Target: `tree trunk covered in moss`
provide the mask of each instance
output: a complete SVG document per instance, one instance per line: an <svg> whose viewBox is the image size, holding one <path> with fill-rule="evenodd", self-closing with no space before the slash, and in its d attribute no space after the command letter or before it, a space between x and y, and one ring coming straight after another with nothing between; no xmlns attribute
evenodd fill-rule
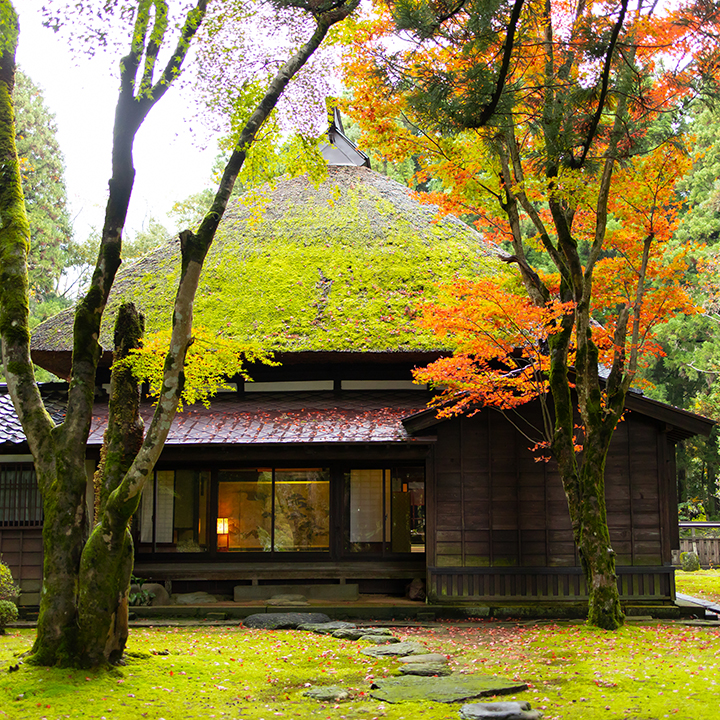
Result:
<svg viewBox="0 0 720 720"><path fill-rule="evenodd" d="M611 546L606 511L604 489L604 461L600 466L586 461L581 471L579 484L584 497L584 502L578 506L573 521L573 527L579 527L579 531L575 533L575 540L588 587L589 606L588 611L588 622L592 625L609 630L615 630L623 624L624 616L620 602L616 571L615 553Z"/></svg>
<svg viewBox="0 0 720 720"><path fill-rule="evenodd" d="M542 133L547 152L545 159L546 200L550 219L543 217L526 193L522 161L514 126L504 128L499 150L504 197L503 204L512 233L514 257L507 259L518 264L525 289L536 304L544 306L551 293L527 263L523 235L515 208L521 206L531 221L538 238L560 273L560 301L573 306L550 332L548 341L550 354L550 386L554 413L547 439L561 475L576 544L585 575L589 599L589 623L607 629L617 629L624 621L615 569L615 554L611 547L605 501L605 463L612 436L624 410L625 397L636 372L640 322L651 237L645 239L643 259L638 274L636 297L619 311L614 338L615 351L609 378L602 383L599 374L599 352L592 338L590 313L595 265L603 252L608 220L608 206L614 170L620 158L627 117L627 100L632 79L632 65L636 50L630 41L626 57L619 74L618 87L620 98L613 109L613 124L600 173L595 207L594 238L586 258L582 257L573 231L577 206L555 190L563 167L562 138L563 118L562 91L549 81L544 103ZM552 77L552 25L548 16L545 33L548 78ZM571 377L569 359L571 347L576 351ZM614 54L612 43L606 50L608 63ZM628 339L632 348L629 358L624 353ZM579 424L581 437L574 437Z"/></svg>
<svg viewBox="0 0 720 720"><path fill-rule="evenodd" d="M128 593L134 558L133 540L129 530L130 519L139 505L139 495L129 500L115 494L141 446L143 439L143 423L139 413L140 395L138 383L130 369L121 362L132 350L140 347L144 324L143 317L132 304L123 304L118 311L114 336L114 364L111 379L108 426L105 432L100 463L94 479L97 508L96 524L83 550L80 564L78 606L79 647L88 666L118 662L123 652L128 638Z"/></svg>
<svg viewBox="0 0 720 720"><path fill-rule="evenodd" d="M138 6L129 54L121 61L121 86L116 113L112 157L112 174L99 255L89 290L78 306L74 324L72 365L65 422L56 427L44 407L35 379L29 349L27 265L29 234L16 151L12 97L18 29L17 16L10 0L0 0L0 146L2 181L0 185L0 327L6 376L11 396L33 454L44 510L43 542L44 552L44 576L37 636L27 662L44 665L77 665L85 661L85 653L78 643L78 601L80 561L89 526L86 508L87 479L85 464L86 445L90 427L95 388L95 371L102 350L98 341L102 316L120 261L122 231L134 180L132 149L134 137L151 108L162 97L179 72L191 40L203 18L207 0L200 0L187 16L174 52L154 85L149 85L162 39L163 13L150 14L151 5L142 1ZM136 80L143 56L146 60L141 83Z"/></svg>
<svg viewBox="0 0 720 720"><path fill-rule="evenodd" d="M311 37L277 72L240 133L211 208L197 232L181 232L181 275L174 304L170 345L166 358L160 399L144 440L137 416L137 392L129 378L115 376L112 393L116 401L103 453L103 464L98 479L98 524L87 541L85 450L91 422L97 364L102 350L98 341L103 313L120 263L121 237L134 180L132 153L134 137L148 113L178 75L190 43L205 13L207 0L199 0L187 15L175 50L156 83L152 83L155 64L166 27L163 2L138 2L130 52L121 62L121 80L113 135L112 176L98 259L89 290L76 310L73 338L73 356L65 422L55 428L42 403L30 363L26 264L28 236L14 137L11 94L17 27L16 17L9 0L0 0L0 8L14 23L3 22L2 66L0 70L0 147L3 181L0 191L2 274L0 278L0 324L8 386L34 456L45 512L44 542L45 554L44 580L37 637L28 661L44 665L98 666L119 661L127 638L127 596L134 552L127 526L159 456L173 420L183 387L185 355L192 340L192 308L202 266L249 148L286 87L322 43L330 27L350 15L360 0L343 0L315 5L311 11L316 24ZM132 321L119 334L116 346L128 348L139 338L139 326ZM304 0L289 0L286 5L307 10Z"/></svg>
<svg viewBox="0 0 720 720"><path fill-rule="evenodd" d="M596 413L591 413L592 419L584 423L584 437L575 438L576 417L571 385L568 376L567 354L575 318L565 317L559 332L549 340L552 357L550 384L555 411L555 424L551 447L559 469L565 492L575 541L586 581L589 603L588 620L590 624L610 630L616 629L622 625L624 616L620 602L615 565L615 554L611 546L607 521L605 497L605 464L611 438L619 416L615 414L616 421L612 422L612 411L601 422ZM581 459L576 452L576 444L582 442L583 450ZM598 411L600 407L599 384L596 399ZM580 386L586 387L589 381L586 377Z"/></svg>
<svg viewBox="0 0 720 720"><path fill-rule="evenodd" d="M38 472L38 484L43 497L43 581L37 635L29 659L32 663L42 665L72 665L77 649L77 632L76 601L78 585L78 571L81 552L88 535L88 520L86 510L86 494L87 480L84 455L76 450L63 452L62 445L57 448L57 468L55 473L49 477L43 472Z"/></svg>
<svg viewBox="0 0 720 720"><path fill-rule="evenodd" d="M596 428L587 428L584 437L579 439L583 444L582 461L578 464L575 458L558 449L554 453L557 459L566 495L574 538L586 580L589 602L588 623L611 631L622 625L624 617L620 601L616 572L615 555L611 545L605 504L605 464L609 443L604 437L605 432L598 433Z"/></svg>
<svg viewBox="0 0 720 720"><path fill-rule="evenodd" d="M38 482L44 501L44 578L42 599L45 609L39 619L38 634L48 638L46 643L36 642L33 651L41 662L66 662L75 650L75 600L80 552L86 536L84 448L73 447L62 427L56 428L45 409L35 379L29 350L27 257L30 240L15 143L15 130L12 97L15 69L15 51L18 35L17 16L9 0L0 0L0 171L2 175L0 183L0 330L6 375L9 390L35 460Z"/></svg>
<svg viewBox="0 0 720 720"><path fill-rule="evenodd" d="M109 496L120 484L142 444L144 433L144 425L139 413L140 394L138 383L130 368L121 362L141 347L144 330L144 319L132 302L120 306L116 319L114 338L114 350L110 389L108 426L105 432L99 465L94 477L96 512L95 523L99 522L106 508Z"/></svg>

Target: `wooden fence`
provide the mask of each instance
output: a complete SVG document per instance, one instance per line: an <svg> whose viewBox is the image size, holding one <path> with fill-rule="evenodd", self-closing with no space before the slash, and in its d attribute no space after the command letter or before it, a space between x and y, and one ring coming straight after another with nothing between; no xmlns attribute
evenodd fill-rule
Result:
<svg viewBox="0 0 720 720"><path fill-rule="evenodd" d="M709 531L720 530L720 523L712 521L693 522L683 521L679 523L681 530L690 530L691 538L681 538L679 551L676 564L680 565L679 555L684 552L697 552L702 568L720 567L720 537L703 537Z"/></svg>
<svg viewBox="0 0 720 720"><path fill-rule="evenodd" d="M720 567L720 538L691 538L689 539L681 539L680 544L680 553L687 552L697 552L702 568Z"/></svg>

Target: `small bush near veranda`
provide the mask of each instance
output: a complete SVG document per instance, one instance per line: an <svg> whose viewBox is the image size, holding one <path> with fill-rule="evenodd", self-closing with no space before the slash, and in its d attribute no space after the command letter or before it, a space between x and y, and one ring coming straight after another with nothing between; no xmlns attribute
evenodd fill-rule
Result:
<svg viewBox="0 0 720 720"><path fill-rule="evenodd" d="M4 634L6 626L17 619L18 615L18 611L15 602L20 593L20 588L15 584L9 567L0 560L0 634Z"/></svg>
<svg viewBox="0 0 720 720"><path fill-rule="evenodd" d="M13 602L6 600L0 600L0 635L5 634L5 627L9 624L18 619L18 610L16 606Z"/></svg>
<svg viewBox="0 0 720 720"><path fill-rule="evenodd" d="M15 584L9 567L4 562L0 561L0 601L10 601L12 604L16 601L20 593L20 588Z"/></svg>

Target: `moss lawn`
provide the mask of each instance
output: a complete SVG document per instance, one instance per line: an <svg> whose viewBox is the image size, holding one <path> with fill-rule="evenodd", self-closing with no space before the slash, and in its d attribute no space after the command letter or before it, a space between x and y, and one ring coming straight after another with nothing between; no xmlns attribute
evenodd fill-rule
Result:
<svg viewBox="0 0 720 720"><path fill-rule="evenodd" d="M391 705L368 697L372 678L396 674L398 663L391 659L376 660L360 653L361 644L297 631L267 631L221 626L131 629L126 665L106 672L22 666L10 673L20 654L31 647L34 630L10 629L0 639L0 718L24 719L63 718L185 720L192 718L231 718L239 720L273 720L277 718L306 718L327 720L406 720L459 718L460 704L414 703ZM493 674L528 683L528 690L513 696L543 711L547 720L646 720L664 718L699 720L717 715L720 660L720 628L666 623L627 626L614 634L575 623L523 624L480 622L466 625L440 625L395 629L399 638L423 642L430 651L448 654L455 673ZM323 704L302 696L309 685L339 684L353 694L349 702Z"/></svg>
<svg viewBox="0 0 720 720"><path fill-rule="evenodd" d="M708 570L700 570L693 572L684 572L677 569L675 573L677 593L678 592L706 600L720 603L720 569L710 569Z"/></svg>

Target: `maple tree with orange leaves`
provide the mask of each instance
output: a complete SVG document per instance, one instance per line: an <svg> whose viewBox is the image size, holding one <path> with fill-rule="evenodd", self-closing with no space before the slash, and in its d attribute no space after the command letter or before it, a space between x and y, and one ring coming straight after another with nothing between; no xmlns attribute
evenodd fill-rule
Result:
<svg viewBox="0 0 720 720"><path fill-rule="evenodd" d="M558 465L589 593L589 623L613 630L624 623L605 509L604 472L608 447L643 355L660 351L653 339L654 328L673 313L696 311L681 281L686 264L685 251L668 249L680 207L674 186L690 167L682 119L702 93L714 93L720 52L720 5L710 0L679 2L552 0L398 0L377 5L348 31L344 76L353 93L347 108L363 129L362 144L396 160L415 157L418 183L433 177L443 190L426 196L442 210L471 218L508 265L508 276L445 287L441 301L425 308L422 322L447 338L456 352L418 372L417 379L445 386L441 413L470 412L485 405L508 409L540 396L547 404L539 437Z"/></svg>

